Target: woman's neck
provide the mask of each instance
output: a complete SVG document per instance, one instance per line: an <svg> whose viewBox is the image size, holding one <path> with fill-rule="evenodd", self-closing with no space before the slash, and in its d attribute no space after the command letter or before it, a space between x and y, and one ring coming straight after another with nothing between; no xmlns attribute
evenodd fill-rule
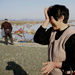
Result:
<svg viewBox="0 0 75 75"><path fill-rule="evenodd" d="M60 26L59 30L61 31L66 29L69 25L68 24L64 24L64 23Z"/></svg>

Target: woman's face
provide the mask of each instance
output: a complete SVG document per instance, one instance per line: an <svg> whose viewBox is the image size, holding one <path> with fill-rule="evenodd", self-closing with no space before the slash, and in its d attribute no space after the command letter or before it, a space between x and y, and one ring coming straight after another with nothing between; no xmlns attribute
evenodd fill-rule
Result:
<svg viewBox="0 0 75 75"><path fill-rule="evenodd" d="M51 23L54 30L59 30L61 27L62 25L60 24L64 22L63 21L60 17L57 22L56 20L55 20L53 16L51 16L50 23Z"/></svg>

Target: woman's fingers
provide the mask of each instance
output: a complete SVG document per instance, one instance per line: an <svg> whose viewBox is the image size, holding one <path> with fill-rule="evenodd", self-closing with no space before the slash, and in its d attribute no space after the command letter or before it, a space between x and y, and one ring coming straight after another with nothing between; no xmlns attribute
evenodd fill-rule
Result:
<svg viewBox="0 0 75 75"><path fill-rule="evenodd" d="M43 62L43 65L47 65L48 63L49 62L45 62L44 64Z"/></svg>

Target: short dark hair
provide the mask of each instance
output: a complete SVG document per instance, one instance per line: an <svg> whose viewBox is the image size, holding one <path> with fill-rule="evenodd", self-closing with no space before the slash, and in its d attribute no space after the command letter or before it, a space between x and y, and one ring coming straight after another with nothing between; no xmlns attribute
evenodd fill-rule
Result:
<svg viewBox="0 0 75 75"><path fill-rule="evenodd" d="M7 20L9 19L4 19Z"/></svg>
<svg viewBox="0 0 75 75"><path fill-rule="evenodd" d="M53 16L55 20L59 20L57 19L60 18L63 14L64 18L63 22L66 23L67 23L67 22L69 18L69 9L65 7L67 6L62 5L53 5L55 6L51 6L48 10L48 15L50 19L52 15Z"/></svg>

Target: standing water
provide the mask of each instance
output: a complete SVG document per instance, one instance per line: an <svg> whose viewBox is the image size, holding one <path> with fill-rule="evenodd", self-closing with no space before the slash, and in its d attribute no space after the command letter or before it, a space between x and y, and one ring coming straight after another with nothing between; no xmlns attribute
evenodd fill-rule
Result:
<svg viewBox="0 0 75 75"><path fill-rule="evenodd" d="M41 26L41 24L24 24L24 25L13 25L13 31L12 32L13 37L17 41L25 39L25 41L28 41L31 40L33 42L33 38L35 33L34 32L36 32L37 29ZM15 32L18 31L19 29L22 29L25 32L23 34L22 33L19 35L18 34L14 34ZM75 29L75 25L71 24L73 29ZM0 38L2 38L2 35L1 35L1 29L0 29ZM48 29L51 25L48 25ZM33 32L32 31L33 31ZM32 33L31 33L32 32Z"/></svg>

